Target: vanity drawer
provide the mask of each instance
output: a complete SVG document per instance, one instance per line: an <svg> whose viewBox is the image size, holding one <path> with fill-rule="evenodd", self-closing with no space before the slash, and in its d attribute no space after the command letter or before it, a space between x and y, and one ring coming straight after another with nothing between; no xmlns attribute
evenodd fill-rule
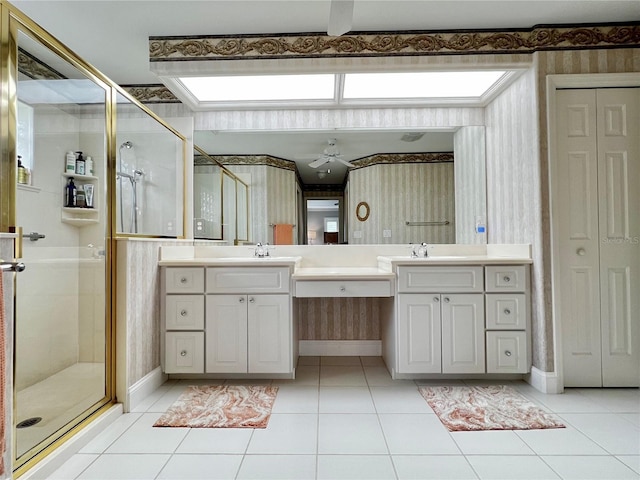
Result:
<svg viewBox="0 0 640 480"><path fill-rule="evenodd" d="M169 374L172 373L204 373L204 332L167 332L165 335L165 361L164 372Z"/></svg>
<svg viewBox="0 0 640 480"><path fill-rule="evenodd" d="M486 276L487 292L524 292L526 288L526 274L528 270L524 265L518 266L486 266Z"/></svg>
<svg viewBox="0 0 640 480"><path fill-rule="evenodd" d="M167 295L165 298L165 325L167 330L204 330L204 295Z"/></svg>
<svg viewBox="0 0 640 480"><path fill-rule="evenodd" d="M290 271L288 267L268 267L210 267L206 268L207 293L241 293L245 294L256 293L288 293L290 289Z"/></svg>
<svg viewBox="0 0 640 480"><path fill-rule="evenodd" d="M486 328L489 330L526 330L527 307L525 294L486 294Z"/></svg>
<svg viewBox="0 0 640 480"><path fill-rule="evenodd" d="M491 331L486 333L486 337L487 373L526 373L529 371L528 360L528 354L526 342L527 337L526 332L504 331Z"/></svg>
<svg viewBox="0 0 640 480"><path fill-rule="evenodd" d="M398 269L398 293L416 293L427 292L450 293L482 292L484 288L483 266L409 266L405 267L401 266Z"/></svg>
<svg viewBox="0 0 640 480"><path fill-rule="evenodd" d="M392 288L390 280L347 280L343 281L313 280L299 280L295 282L295 297L388 297L392 296Z"/></svg>
<svg viewBox="0 0 640 480"><path fill-rule="evenodd" d="M204 268L198 267L168 267L164 269L165 291L168 293L204 293Z"/></svg>

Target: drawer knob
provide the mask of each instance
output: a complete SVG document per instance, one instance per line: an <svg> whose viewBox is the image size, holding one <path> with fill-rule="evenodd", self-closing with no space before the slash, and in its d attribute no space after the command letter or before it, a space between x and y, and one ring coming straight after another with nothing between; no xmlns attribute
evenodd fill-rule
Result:
<svg viewBox="0 0 640 480"><path fill-rule="evenodd" d="M507 308L504 309L504 313L505 315L509 315L511 314L511 310Z"/></svg>
<svg viewBox="0 0 640 480"><path fill-rule="evenodd" d="M243 303L245 302L245 298L244 297L240 297L239 299L239 303Z"/></svg>
<svg viewBox="0 0 640 480"><path fill-rule="evenodd" d="M187 277L181 277L180 279L180 283L182 284L186 284L188 280Z"/></svg>
<svg viewBox="0 0 640 480"><path fill-rule="evenodd" d="M445 303L449 303L450 302L450 298L448 297L444 297L444 299Z"/></svg>
<svg viewBox="0 0 640 480"><path fill-rule="evenodd" d="M249 300L250 303L255 303L255 298L251 297Z"/></svg>
<svg viewBox="0 0 640 480"><path fill-rule="evenodd" d="M576 255L582 256L586 255L586 250L583 248L578 248L576 252L578 254Z"/></svg>
<svg viewBox="0 0 640 480"><path fill-rule="evenodd" d="M504 352L505 356L510 357L512 355L511 351L507 350Z"/></svg>
<svg viewBox="0 0 640 480"><path fill-rule="evenodd" d="M188 313L187 310L183 309L180 311L180 315L183 317L187 316Z"/></svg>
<svg viewBox="0 0 640 480"><path fill-rule="evenodd" d="M512 281L511 280L510 276L505 276L504 275L503 280L508 283L508 282Z"/></svg>
<svg viewBox="0 0 640 480"><path fill-rule="evenodd" d="M346 287L344 286L340 286L339 290L341 291L339 292L344 292L346 291Z"/></svg>
<svg viewBox="0 0 640 480"><path fill-rule="evenodd" d="M440 299L440 298L436 296L436 297L433 298L433 300L435 303L439 303Z"/></svg>
<svg viewBox="0 0 640 480"><path fill-rule="evenodd" d="M185 357L187 355L187 351L186 350L182 350L180 353L180 356Z"/></svg>

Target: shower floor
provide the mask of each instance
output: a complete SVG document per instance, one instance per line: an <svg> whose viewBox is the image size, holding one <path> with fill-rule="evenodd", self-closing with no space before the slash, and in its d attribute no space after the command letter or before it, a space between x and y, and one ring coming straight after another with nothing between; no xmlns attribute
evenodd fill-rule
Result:
<svg viewBox="0 0 640 480"><path fill-rule="evenodd" d="M14 421L17 423L33 417L42 417L41 421L35 425L25 428L16 429L17 443L17 456L20 456L50 436L77 416L103 398L105 390L105 368L104 363L77 363L57 373L38 383L17 392Z"/></svg>

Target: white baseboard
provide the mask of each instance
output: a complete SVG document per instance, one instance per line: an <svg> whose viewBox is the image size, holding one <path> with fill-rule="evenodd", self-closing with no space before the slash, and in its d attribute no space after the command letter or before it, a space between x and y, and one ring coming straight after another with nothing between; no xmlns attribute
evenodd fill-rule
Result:
<svg viewBox="0 0 640 480"><path fill-rule="evenodd" d="M167 381L168 377L167 375L163 373L161 367L158 367L145 376L129 388L127 392L127 398L124 404L124 409L125 413L131 412L133 410L146 398Z"/></svg>
<svg viewBox="0 0 640 480"><path fill-rule="evenodd" d="M300 356L382 356L382 342L379 340L336 340L332 341L326 340L299 340L299 352Z"/></svg>
<svg viewBox="0 0 640 480"><path fill-rule="evenodd" d="M551 394L558 394L563 393L564 389L559 377L556 372L544 372L532 366L531 369L531 373L525 377L525 380L535 388L541 392Z"/></svg>
<svg viewBox="0 0 640 480"><path fill-rule="evenodd" d="M72 437L57 448L50 454L35 466L19 478L23 479L39 479L48 478L74 455L87 445L91 441L117 420L123 413L122 404L119 403L114 405L107 411L101 415Z"/></svg>

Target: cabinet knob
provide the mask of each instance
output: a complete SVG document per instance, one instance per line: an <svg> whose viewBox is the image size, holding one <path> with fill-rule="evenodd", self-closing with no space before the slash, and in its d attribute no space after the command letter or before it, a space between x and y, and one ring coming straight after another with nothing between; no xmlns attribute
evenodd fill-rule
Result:
<svg viewBox="0 0 640 480"><path fill-rule="evenodd" d="M439 303L440 299L440 298L436 296L436 297L433 298L433 300L435 303Z"/></svg>
<svg viewBox="0 0 640 480"><path fill-rule="evenodd" d="M180 353L180 356L185 357L187 355L187 351L186 350L182 350Z"/></svg>
<svg viewBox="0 0 640 480"><path fill-rule="evenodd" d="M187 310L183 309L180 311L180 315L183 317L187 316L188 313Z"/></svg>
<svg viewBox="0 0 640 480"><path fill-rule="evenodd" d="M510 357L512 355L511 351L507 350L504 352L505 356Z"/></svg>
<svg viewBox="0 0 640 480"><path fill-rule="evenodd" d="M512 281L511 280L510 276L505 276L504 275L503 280L508 283L508 282Z"/></svg>
<svg viewBox="0 0 640 480"><path fill-rule="evenodd" d="M245 302L245 298L244 297L240 297L239 299L239 303L243 303Z"/></svg>
<svg viewBox="0 0 640 480"><path fill-rule="evenodd" d="M583 247L579 248L578 247L577 252L576 250L577 255L582 256L586 255L586 251L585 248L581 248Z"/></svg>
<svg viewBox="0 0 640 480"><path fill-rule="evenodd" d="M255 303L255 298L253 297L252 296L249 300L250 303Z"/></svg>
<svg viewBox="0 0 640 480"><path fill-rule="evenodd" d="M188 280L187 279L186 277L181 277L180 279L180 283L182 284L186 284Z"/></svg>
<svg viewBox="0 0 640 480"><path fill-rule="evenodd" d="M339 290L341 291L339 292L344 292L346 291L346 287L344 286L340 286Z"/></svg>
<svg viewBox="0 0 640 480"><path fill-rule="evenodd" d="M448 297L444 297L444 301L445 303L449 303L450 302L450 298Z"/></svg>
<svg viewBox="0 0 640 480"><path fill-rule="evenodd" d="M504 309L504 313L505 315L509 315L511 314L511 310L507 308Z"/></svg>

